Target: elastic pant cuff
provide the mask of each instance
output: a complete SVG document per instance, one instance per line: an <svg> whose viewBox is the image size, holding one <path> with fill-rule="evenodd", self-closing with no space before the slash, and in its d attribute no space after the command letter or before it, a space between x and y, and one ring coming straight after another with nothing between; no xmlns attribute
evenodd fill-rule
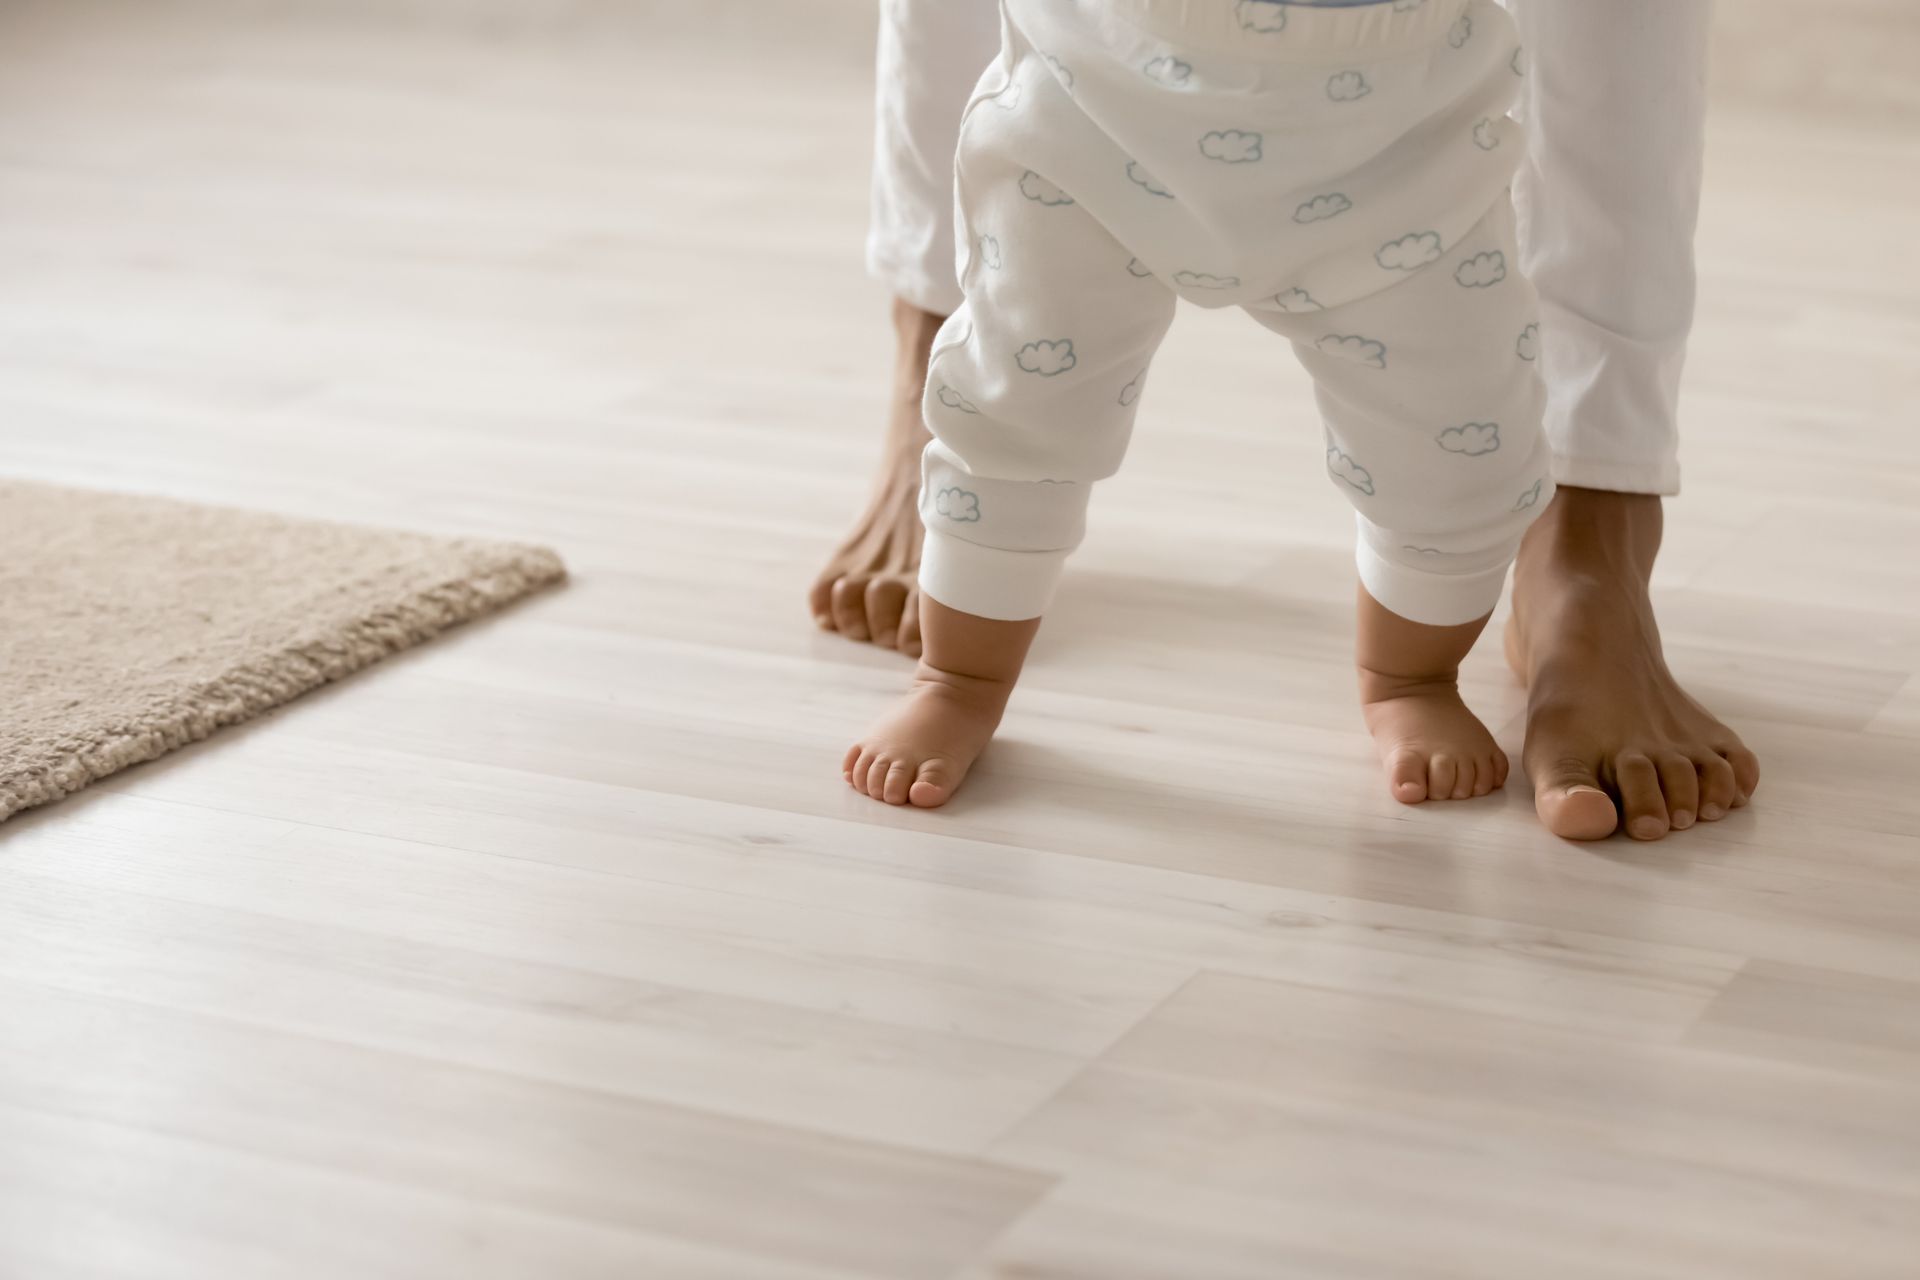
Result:
<svg viewBox="0 0 1920 1280"><path fill-rule="evenodd" d="M950 608L976 616L1003 621L1021 621L1041 616L1046 612L1070 551L1006 551L927 531L919 575L919 586L927 596Z"/></svg>
<svg viewBox="0 0 1920 1280"><path fill-rule="evenodd" d="M1489 614L1501 598L1510 561L1489 569L1451 573L1422 571L1388 560L1370 546L1363 537L1357 545L1356 556L1360 579L1371 597L1394 614L1414 622L1432 626L1453 626L1475 621Z"/></svg>

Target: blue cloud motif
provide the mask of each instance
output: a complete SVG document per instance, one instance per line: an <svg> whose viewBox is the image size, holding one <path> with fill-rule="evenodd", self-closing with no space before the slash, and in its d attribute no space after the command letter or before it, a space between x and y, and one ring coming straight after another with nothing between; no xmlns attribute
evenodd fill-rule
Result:
<svg viewBox="0 0 1920 1280"><path fill-rule="evenodd" d="M1483 118L1474 125L1472 132L1472 140L1477 148L1487 151L1495 150L1500 144L1500 139L1494 130L1491 118Z"/></svg>
<svg viewBox="0 0 1920 1280"><path fill-rule="evenodd" d="M1071 92L1074 87L1074 76L1070 69L1056 56L1050 53L1042 54L1052 68L1055 74L1065 89Z"/></svg>
<svg viewBox="0 0 1920 1280"><path fill-rule="evenodd" d="M1002 259L999 241L993 235L981 235L979 241L980 255L983 265L990 269L999 269L1002 264Z"/></svg>
<svg viewBox="0 0 1920 1280"><path fill-rule="evenodd" d="M1022 84L1016 80L1010 80L1006 87L990 99L996 107L1010 111L1017 107L1022 97Z"/></svg>
<svg viewBox="0 0 1920 1280"><path fill-rule="evenodd" d="M1435 556L1443 554L1440 548L1411 544L1402 544L1401 549L1425 556Z"/></svg>
<svg viewBox="0 0 1920 1280"><path fill-rule="evenodd" d="M1516 340L1515 349L1516 353L1521 360L1532 361L1537 360L1539 327L1538 323L1529 323L1523 329Z"/></svg>
<svg viewBox="0 0 1920 1280"><path fill-rule="evenodd" d="M1526 510L1537 504L1540 496L1543 484L1543 480L1536 480L1530 488L1522 493L1512 509L1517 512Z"/></svg>
<svg viewBox="0 0 1920 1280"><path fill-rule="evenodd" d="M1026 198L1048 206L1073 205L1075 201L1061 189L1031 170L1026 170L1019 181L1019 189Z"/></svg>
<svg viewBox="0 0 1920 1280"><path fill-rule="evenodd" d="M1305 224L1334 217L1353 208L1351 200L1343 193L1335 192L1314 197L1298 206L1292 216L1294 222Z"/></svg>
<svg viewBox="0 0 1920 1280"><path fill-rule="evenodd" d="M1500 446L1499 427L1497 423L1470 422L1457 427L1443 429L1436 437L1436 441L1443 450L1471 457L1481 456L1498 450Z"/></svg>
<svg viewBox="0 0 1920 1280"><path fill-rule="evenodd" d="M1172 199L1174 194L1162 184L1149 172L1136 161L1129 161L1126 167L1126 172L1128 179L1154 196Z"/></svg>
<svg viewBox="0 0 1920 1280"><path fill-rule="evenodd" d="M1372 496L1375 490L1371 474L1351 457L1336 447L1330 445L1327 451L1327 464L1329 472L1338 480L1347 484L1361 493Z"/></svg>
<svg viewBox="0 0 1920 1280"><path fill-rule="evenodd" d="M979 499L975 493L956 487L949 487L938 490L935 496L935 509L938 514L950 520L961 523L978 522L981 517Z"/></svg>
<svg viewBox="0 0 1920 1280"><path fill-rule="evenodd" d="M1120 390L1117 402L1122 406L1131 406L1137 400L1142 389L1147 372L1146 368L1142 370Z"/></svg>
<svg viewBox="0 0 1920 1280"><path fill-rule="evenodd" d="M1379 369L1386 369L1387 348L1382 342L1359 335L1326 334L1316 341L1316 349L1325 354Z"/></svg>
<svg viewBox="0 0 1920 1280"><path fill-rule="evenodd" d="M1016 354L1016 363L1022 371L1046 377L1056 376L1074 368L1078 361L1071 339L1034 341L1024 345Z"/></svg>
<svg viewBox="0 0 1920 1280"><path fill-rule="evenodd" d="M1222 131L1212 131L1202 136L1198 143L1201 153L1208 158L1228 164L1240 164L1258 161L1262 158L1262 135L1257 132L1230 129Z"/></svg>
<svg viewBox="0 0 1920 1280"><path fill-rule="evenodd" d="M1449 44L1456 49L1463 47L1471 37L1473 29L1471 17L1463 14L1456 21L1449 30L1448 37Z"/></svg>
<svg viewBox="0 0 1920 1280"><path fill-rule="evenodd" d="M1507 270L1503 253L1497 250L1477 254L1460 263L1456 268L1454 278L1460 286L1470 288L1486 288L1498 283L1506 278Z"/></svg>
<svg viewBox="0 0 1920 1280"><path fill-rule="evenodd" d="M1277 33L1285 29L1287 17L1284 5L1268 0L1239 0L1235 10L1240 26L1246 30L1266 34Z"/></svg>
<svg viewBox="0 0 1920 1280"><path fill-rule="evenodd" d="M1436 260L1442 255L1442 243L1439 233L1429 231L1408 234L1382 245L1375 253L1376 262L1385 270L1412 271Z"/></svg>
<svg viewBox="0 0 1920 1280"><path fill-rule="evenodd" d="M1210 275L1203 271L1175 271L1173 275L1173 283L1186 285L1188 289L1238 289L1240 285L1240 276L1222 276Z"/></svg>
<svg viewBox="0 0 1920 1280"><path fill-rule="evenodd" d="M1137 278L1151 278L1153 274L1151 270L1136 257L1130 259L1127 269L1129 274Z"/></svg>
<svg viewBox="0 0 1920 1280"><path fill-rule="evenodd" d="M1321 310L1321 305L1306 290L1296 287L1281 292L1274 296L1274 302L1280 311L1288 313L1301 313Z"/></svg>
<svg viewBox="0 0 1920 1280"><path fill-rule="evenodd" d="M967 414L979 414L978 407L948 385L943 384L937 390L936 397L939 403Z"/></svg>
<svg viewBox="0 0 1920 1280"><path fill-rule="evenodd" d="M1188 83L1192 70L1191 63L1169 55L1163 55L1150 60L1143 66L1143 74L1151 80L1166 86L1180 86Z"/></svg>
<svg viewBox="0 0 1920 1280"><path fill-rule="evenodd" d="M1336 102L1354 101L1364 97L1371 93L1372 87L1363 74L1355 69L1336 73L1328 79L1326 86L1326 94L1329 99Z"/></svg>

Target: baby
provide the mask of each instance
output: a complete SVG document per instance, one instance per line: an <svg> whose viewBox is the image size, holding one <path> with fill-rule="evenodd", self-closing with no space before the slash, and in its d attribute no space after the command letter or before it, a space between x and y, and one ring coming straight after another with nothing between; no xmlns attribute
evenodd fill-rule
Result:
<svg viewBox="0 0 1920 1280"><path fill-rule="evenodd" d="M968 104L956 163L963 304L934 343L923 410L933 438L923 458L922 656L912 692L845 755L844 777L873 799L932 808L949 799L995 730L1067 557L1082 538L1090 486L1119 467L1153 356L1181 297L1203 307L1238 306L1290 342L1315 381L1329 473L1358 513L1358 664L1363 705L1395 798L1406 803L1483 795L1504 784L1508 760L1457 694L1456 671L1495 606L1524 529L1552 497L1531 288L1519 274L1508 186L1523 142L1507 113L1520 85L1522 58L1510 18L1491 0L1004 0L1002 50Z"/></svg>

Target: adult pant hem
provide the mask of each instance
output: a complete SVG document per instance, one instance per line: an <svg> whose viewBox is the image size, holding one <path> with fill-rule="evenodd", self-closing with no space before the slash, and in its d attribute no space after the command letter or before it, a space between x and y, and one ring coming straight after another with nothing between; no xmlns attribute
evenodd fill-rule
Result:
<svg viewBox="0 0 1920 1280"><path fill-rule="evenodd" d="M1071 551L1012 551L984 546L929 530L926 535L919 576L921 591L939 603L963 613L1001 621L1023 621L1044 615Z"/></svg>
<svg viewBox="0 0 1920 1280"><path fill-rule="evenodd" d="M1557 485L1625 493L1673 496L1680 492L1680 469L1677 461L1669 459L1651 463L1571 456L1556 452L1553 456L1552 475Z"/></svg>

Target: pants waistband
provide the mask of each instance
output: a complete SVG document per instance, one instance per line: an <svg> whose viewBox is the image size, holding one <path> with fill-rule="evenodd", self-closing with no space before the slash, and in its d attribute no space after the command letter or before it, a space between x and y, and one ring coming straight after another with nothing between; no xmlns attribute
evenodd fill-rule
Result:
<svg viewBox="0 0 1920 1280"><path fill-rule="evenodd" d="M1319 6L1264 0L1098 0L1100 7L1169 40L1262 61L1317 61L1354 52L1382 58L1427 47L1445 37L1474 5L1474 0L1380 0L1361 5Z"/></svg>

